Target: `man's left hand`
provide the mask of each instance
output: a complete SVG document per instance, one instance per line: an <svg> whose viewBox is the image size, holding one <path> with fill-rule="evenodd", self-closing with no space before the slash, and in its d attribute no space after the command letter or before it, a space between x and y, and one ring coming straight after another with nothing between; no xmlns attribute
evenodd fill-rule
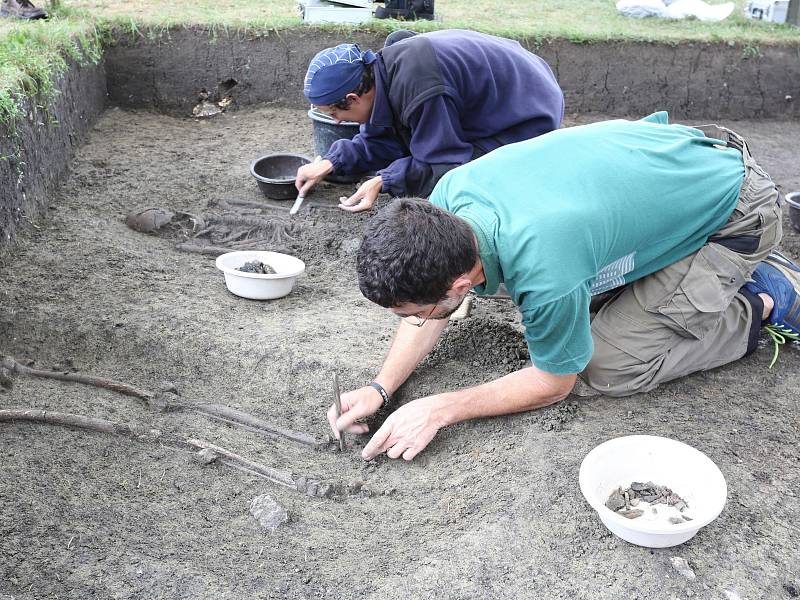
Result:
<svg viewBox="0 0 800 600"><path fill-rule="evenodd" d="M439 402L436 397L426 397L411 402L401 407L388 417L382 426L375 434L362 452L362 457L366 460L370 460L382 452L386 452L387 456L394 459L401 456L406 460L411 460L428 445L435 436L439 429L445 425L437 414Z"/></svg>
<svg viewBox="0 0 800 600"><path fill-rule="evenodd" d="M372 208L382 188L382 179L379 175L364 182L354 194L348 198L340 198L339 208L349 212L360 212Z"/></svg>

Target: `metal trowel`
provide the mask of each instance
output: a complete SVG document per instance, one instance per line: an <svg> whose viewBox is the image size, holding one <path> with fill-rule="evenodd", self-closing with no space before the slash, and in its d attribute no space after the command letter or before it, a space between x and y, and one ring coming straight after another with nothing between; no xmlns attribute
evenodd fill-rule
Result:
<svg viewBox="0 0 800 600"><path fill-rule="evenodd" d="M290 215L295 215L300 209L306 196L298 194L294 203L291 208L289 212ZM320 156L316 156L314 160L310 163L313 164L320 162L323 158Z"/></svg>
<svg viewBox="0 0 800 600"><path fill-rule="evenodd" d="M304 200L304 196L300 195L298 195L294 203L289 212L290 216L296 214L299 210Z"/></svg>
<svg viewBox="0 0 800 600"><path fill-rule="evenodd" d="M341 405L340 390L337 373L333 373L333 396L337 419L341 414ZM339 447L341 452L344 452L345 446L345 436L344 431L339 431Z"/></svg>

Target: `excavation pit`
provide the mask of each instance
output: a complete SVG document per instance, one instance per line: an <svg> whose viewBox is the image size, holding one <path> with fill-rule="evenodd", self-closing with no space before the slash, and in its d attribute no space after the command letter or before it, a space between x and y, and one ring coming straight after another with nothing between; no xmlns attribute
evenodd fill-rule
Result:
<svg viewBox="0 0 800 600"><path fill-rule="evenodd" d="M23 407L79 413L207 439L266 465L293 471L307 483L302 493L216 463L198 464L188 452L89 432L24 424L0 424L0 504L9 518L0 520L0 593L18 598L95 597L447 598L620 596L634 589L660 596L686 596L685 584L673 577L668 554L623 546L607 532L578 491L578 466L585 453L607 437L645 431L686 441L712 456L730 481L730 502L723 515L684 546L693 568L713 596L781 597L798 585L794 538L800 502L790 477L797 465L796 393L800 361L796 348L784 348L778 366L766 370L772 353L765 348L738 363L673 383L629 399L577 398L538 411L444 428L426 451L410 464L382 459L365 464L358 454L367 438L349 435L345 454L263 436L185 411L152 411L134 399L76 384L0 373L0 402L4 408ZM291 34L211 46L180 30L160 45L120 44L106 55L111 104L90 127L101 108L106 85L86 69L70 85L94 91L73 118L89 131L86 143L26 138L26 151L35 149L26 198L39 197L41 216L0 264L0 348L3 354L35 360L37 365L110 377L161 392L174 401L225 404L290 430L326 437L330 374L337 371L344 391L373 381L398 322L390 314L363 299L356 284L355 255L368 214L350 215L336 208L340 196L353 194L358 184L320 186L289 224L287 203L265 200L248 173L251 158L281 151L314 156L313 132L295 78L316 49L341 41L331 32ZM571 111L614 111L637 118L658 108L675 108L675 121L717 121L745 135L754 153L784 191L800 189L795 159L784 152L800 134L797 120L734 122L732 110L780 111L770 93L752 93L753 63L736 65L732 87L708 84L708 74L724 73L704 46L642 46L631 61L619 61L625 43L584 48L558 41L543 46L542 54L559 67ZM453 325L441 347L396 396L396 403L488 381L527 365L516 312L507 300L476 299L470 318ZM289 296L268 302L245 302L225 291L212 256L175 248L198 233L189 217L178 231L145 235L125 226L125 215L154 205L197 217L238 212L228 232L199 240L205 246L266 241L263 248L303 258L308 270ZM249 513L251 499L268 493L288 511L289 521L266 537ZM235 108L204 122L189 117L198 89L236 95ZM72 145L77 152L59 185L47 149ZM671 76L665 96L652 64L664 61L682 75L690 63L697 81ZM800 257L800 237L786 223L784 251ZM256 217L271 224L248 238L241 223ZM384 411L368 422L373 431L388 414ZM238 70L244 56L253 56L253 68ZM641 87L625 90L628 71ZM380 40L361 40L363 47L378 47ZM207 52L213 65L192 59ZM82 96L65 90L66 104ZM285 43L302 50L287 56ZM266 73L276 82L253 81ZM722 49L737 58L742 48Z"/></svg>

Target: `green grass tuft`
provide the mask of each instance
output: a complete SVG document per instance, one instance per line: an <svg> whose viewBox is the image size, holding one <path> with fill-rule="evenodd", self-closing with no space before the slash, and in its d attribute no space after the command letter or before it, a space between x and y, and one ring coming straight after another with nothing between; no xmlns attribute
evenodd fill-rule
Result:
<svg viewBox="0 0 800 600"><path fill-rule="evenodd" d="M26 23L0 18L0 126L11 127L20 115L22 99L34 97L44 107L55 93L54 82L66 69L69 60L85 63L99 61L105 46L122 34L157 41L176 28L202 28L212 32L212 38L233 35L251 38L272 35L286 28L305 27L296 9L296 0L170 0L61 0L50 20ZM720 23L705 23L695 20L628 19L617 13L612 0L436 0L437 21L406 23L390 20L374 20L360 26L327 25L314 28L339 33L344 41L356 30L383 33L409 26L422 32L440 28L465 28L518 39L533 49L549 39L565 39L579 43L607 41L639 41L675 44L695 41L720 42L742 45L742 60L759 58L762 48L777 43L797 46L800 57L800 28L751 21L743 17L744 0L736 0L737 8L732 16Z"/></svg>
<svg viewBox="0 0 800 600"><path fill-rule="evenodd" d="M21 115L24 98L32 98L44 108L58 92L55 86L57 79L67 68L69 60L84 64L99 61L102 56L103 36L91 20L79 19L59 14L48 21L20 22L5 23L0 33L0 125L4 125L13 132L16 121Z"/></svg>

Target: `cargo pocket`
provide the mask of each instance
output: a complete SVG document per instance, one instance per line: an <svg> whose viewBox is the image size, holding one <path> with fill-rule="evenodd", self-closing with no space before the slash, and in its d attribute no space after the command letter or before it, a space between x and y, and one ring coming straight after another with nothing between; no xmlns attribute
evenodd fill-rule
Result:
<svg viewBox="0 0 800 600"><path fill-rule="evenodd" d="M744 282L744 278L737 266L712 245L706 245L696 254L688 270L673 293L665 297L659 304L647 307L648 311L659 313L666 318L666 325L682 337L702 340L711 330L715 329L736 292Z"/></svg>

